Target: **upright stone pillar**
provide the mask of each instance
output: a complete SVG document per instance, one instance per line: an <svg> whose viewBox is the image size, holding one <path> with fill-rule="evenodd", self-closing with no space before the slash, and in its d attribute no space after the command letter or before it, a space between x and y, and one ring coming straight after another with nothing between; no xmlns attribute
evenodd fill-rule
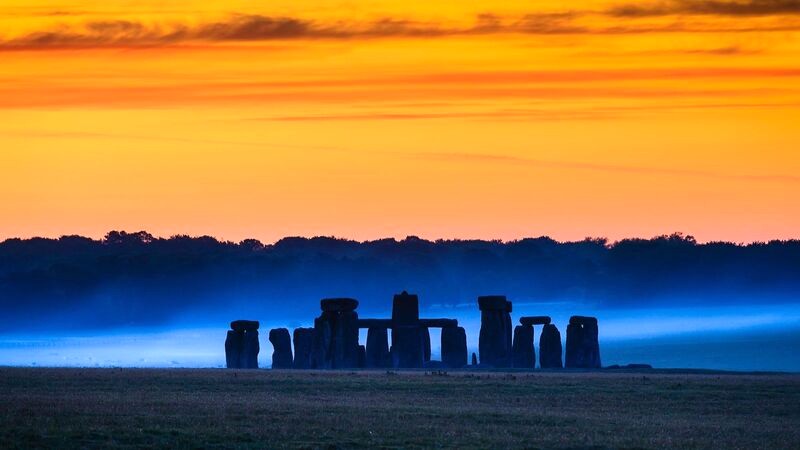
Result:
<svg viewBox="0 0 800 450"><path fill-rule="evenodd" d="M314 336L314 328L298 328L293 331L294 353L294 357L292 367L295 369L310 369L312 366L312 352Z"/></svg>
<svg viewBox="0 0 800 450"><path fill-rule="evenodd" d="M423 361L427 362L431 361L431 342L429 328L425 327L420 327L420 332L422 337L423 345Z"/></svg>
<svg viewBox="0 0 800 450"><path fill-rule="evenodd" d="M268 338L273 347L272 362L272 369L288 369L292 368L293 360L291 344L291 340L288 329L284 328L271 329Z"/></svg>
<svg viewBox="0 0 800 450"><path fill-rule="evenodd" d="M239 320L231 322L230 326L232 330L228 332L225 345L226 351L226 366L229 368L258 368L258 358L259 348L258 334L259 322L246 320Z"/></svg>
<svg viewBox="0 0 800 450"><path fill-rule="evenodd" d="M364 368L366 365L366 349L365 345L359 345L358 348L358 356L357 367L360 368Z"/></svg>
<svg viewBox="0 0 800 450"><path fill-rule="evenodd" d="M568 368L587 368L592 369L601 367L598 334L597 318L592 317L576 316L572 316L567 328L566 351L565 366Z"/></svg>
<svg viewBox="0 0 800 450"><path fill-rule="evenodd" d="M560 332L554 324L545 324L540 337L539 361L541 369L558 369L562 368L562 345Z"/></svg>
<svg viewBox="0 0 800 450"><path fill-rule="evenodd" d="M358 300L345 298L323 299L321 303L322 315L315 320L314 347L312 357L314 368L324 369L357 368L359 363L358 324L358 316L355 310L358 305Z"/></svg>
<svg viewBox="0 0 800 450"><path fill-rule="evenodd" d="M483 296L478 298L478 302L481 313L481 326L479 338L479 345L480 363L494 367L512 367L512 335L510 314L511 310L511 302L507 301L505 296Z"/></svg>
<svg viewBox="0 0 800 450"><path fill-rule="evenodd" d="M242 368L251 369L258 369L258 355L260 350L259 337L259 331L254 329L245 331L243 342L243 349L240 362Z"/></svg>
<svg viewBox="0 0 800 450"><path fill-rule="evenodd" d="M449 368L460 368L466 366L468 357L466 335L464 327L448 327L441 330L441 351L442 363Z"/></svg>
<svg viewBox="0 0 800 450"><path fill-rule="evenodd" d="M368 368L384 368L391 367L391 357L389 352L388 337L387 329L382 327L370 327L367 332L366 357L365 366Z"/></svg>
<svg viewBox="0 0 800 450"><path fill-rule="evenodd" d="M403 292L394 296L392 315L392 354L393 366L397 368L419 368L423 366L425 353L424 348L424 339L419 322L419 309L418 296Z"/></svg>
<svg viewBox="0 0 800 450"><path fill-rule="evenodd" d="M240 361L243 343L243 334L232 330L227 331L227 337L225 342L226 362L226 368L240 368Z"/></svg>
<svg viewBox="0 0 800 450"><path fill-rule="evenodd" d="M531 369L535 367L534 332L534 327L530 325L521 325L514 328L514 333L512 350L513 356L513 368L527 368Z"/></svg>

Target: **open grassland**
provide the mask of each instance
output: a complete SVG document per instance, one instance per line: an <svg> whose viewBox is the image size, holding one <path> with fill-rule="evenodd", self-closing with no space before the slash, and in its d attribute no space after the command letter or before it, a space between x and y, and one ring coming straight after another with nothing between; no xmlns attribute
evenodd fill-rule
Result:
<svg viewBox="0 0 800 450"><path fill-rule="evenodd" d="M348 448L353 447L612 448L800 448L800 375L775 375L657 372L598 372L470 373L316 372L165 369L54 369L0 368L0 448L31 447L110 447L115 446Z"/></svg>

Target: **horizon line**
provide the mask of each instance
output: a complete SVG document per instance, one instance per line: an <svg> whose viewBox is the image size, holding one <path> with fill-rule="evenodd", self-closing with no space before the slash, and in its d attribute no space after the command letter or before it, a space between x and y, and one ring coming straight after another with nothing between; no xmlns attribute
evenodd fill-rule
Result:
<svg viewBox="0 0 800 450"><path fill-rule="evenodd" d="M349 237L319 234L315 235L287 235L270 242L265 242L257 238L246 238L238 240L231 240L208 234L186 234L182 233L167 235L157 235L145 230L129 231L118 229L112 229L100 237L75 233L71 234L19 236L0 236L0 245L13 241L51 240L55 241L65 238L81 238L100 243L106 242L108 237L112 233L119 233L123 235L132 236L139 234L148 236L154 240L168 240L176 238L184 238L197 239L210 238L221 244L231 244L240 245L249 241L254 241L266 248L272 246L289 239L327 239L351 242L359 244L366 244L390 240L400 243L401 242L418 240L431 243L450 242L476 242L496 243L505 245L528 240L547 239L559 244L570 244L586 242L602 242L605 247L612 247L622 242L635 241L652 241L660 239L678 239L698 245L725 244L743 247L773 243L788 243L800 241L800 236L785 239L777 238L766 240L741 241L737 242L722 239L698 241L692 234L677 231L653 235L649 237L631 236L613 240L607 237L599 236L587 236L581 239L557 239L547 234L523 236L511 239L487 238L440 237L436 238L422 237L415 234L408 234L404 237L394 236L389 236L372 239L360 239Z"/></svg>

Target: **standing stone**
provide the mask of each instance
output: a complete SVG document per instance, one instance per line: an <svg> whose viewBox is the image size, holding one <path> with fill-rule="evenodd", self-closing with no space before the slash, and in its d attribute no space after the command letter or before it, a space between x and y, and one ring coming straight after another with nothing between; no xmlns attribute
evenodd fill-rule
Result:
<svg viewBox="0 0 800 450"><path fill-rule="evenodd" d="M565 366L568 368L584 368L593 369L601 367L599 347L597 319L593 317L575 316L571 316L569 324L567 328L566 351Z"/></svg>
<svg viewBox="0 0 800 450"><path fill-rule="evenodd" d="M366 363L366 347L363 345L359 345L358 350L358 368L364 368Z"/></svg>
<svg viewBox="0 0 800 450"><path fill-rule="evenodd" d="M227 331L227 337L225 342L226 362L226 368L240 368L240 361L243 342L243 334L232 330Z"/></svg>
<svg viewBox="0 0 800 450"><path fill-rule="evenodd" d="M271 329L268 338L273 347L272 362L272 369L288 369L292 368L293 360L290 335L288 329L284 328Z"/></svg>
<svg viewBox="0 0 800 450"><path fill-rule="evenodd" d="M533 326L520 325L515 328L513 342L513 367L518 368L535 368L534 334L534 330Z"/></svg>
<svg viewBox="0 0 800 450"><path fill-rule="evenodd" d="M389 352L388 339L388 333L386 328L380 327L368 328L367 337L365 367L370 368L386 368L391 366L391 357Z"/></svg>
<svg viewBox="0 0 800 450"><path fill-rule="evenodd" d="M312 352L314 336L314 328L298 328L293 331L294 353L294 358L292 367L295 369L310 369L312 366Z"/></svg>
<svg viewBox="0 0 800 450"><path fill-rule="evenodd" d="M331 369L330 348L330 343L332 338L331 325L329 321L319 317L314 320L314 327L313 342L311 360L311 369Z"/></svg>
<svg viewBox="0 0 800 450"><path fill-rule="evenodd" d="M358 367L359 359L359 348L358 339L359 335L358 316L355 310L358 304L356 299L342 298L344 299L322 299L321 304L322 314L315 321L314 346L312 353L313 368L330 369L353 368Z"/></svg>
<svg viewBox="0 0 800 450"><path fill-rule="evenodd" d="M243 339L242 353L240 359L240 367L247 369L258 369L258 356L260 349L258 336L259 334L257 329L249 329L244 332Z"/></svg>
<svg viewBox="0 0 800 450"><path fill-rule="evenodd" d="M258 359L259 347L258 334L259 322L246 320L237 320L230 323L231 331L228 331L225 344L226 356L226 366L229 368L258 368Z"/></svg>
<svg viewBox="0 0 800 450"><path fill-rule="evenodd" d="M511 310L511 302L507 301L505 296L483 296L478 298L478 302L481 313L481 325L479 339L480 364L495 367L512 367L512 335L510 314Z"/></svg>
<svg viewBox="0 0 800 450"><path fill-rule="evenodd" d="M441 354L442 362L446 367L453 368L460 368L468 364L467 357L468 359L467 345L465 329L462 327L449 327L447 328L442 328L441 335Z"/></svg>
<svg viewBox="0 0 800 450"><path fill-rule="evenodd" d="M554 324L545 324L540 337L539 361L541 369L558 369L562 368L562 346L560 333Z"/></svg>
<svg viewBox="0 0 800 450"><path fill-rule="evenodd" d="M478 364L478 360L477 356L475 352L473 352L471 356L471 365L473 366L477 366Z"/></svg>
<svg viewBox="0 0 800 450"><path fill-rule="evenodd" d="M422 336L423 346L423 357L425 363L431 360L431 342L429 328L425 327L421 327L420 332Z"/></svg>
<svg viewBox="0 0 800 450"><path fill-rule="evenodd" d="M400 294L395 295L393 299L392 322L392 352L393 368L423 368L425 353L424 337L419 324L419 309L418 297L404 291Z"/></svg>

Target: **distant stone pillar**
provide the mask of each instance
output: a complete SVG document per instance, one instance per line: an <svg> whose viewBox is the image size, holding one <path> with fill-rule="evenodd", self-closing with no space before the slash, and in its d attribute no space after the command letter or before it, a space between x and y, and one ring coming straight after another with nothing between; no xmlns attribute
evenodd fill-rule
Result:
<svg viewBox="0 0 800 450"><path fill-rule="evenodd" d="M420 332L422 337L423 345L423 361L428 363L431 359L431 342L429 328L425 327L420 327Z"/></svg>
<svg viewBox="0 0 800 450"><path fill-rule="evenodd" d="M358 301L354 299L345 298L323 299L321 303L322 315L315 320L314 347L312 357L314 368L325 369L354 368L358 366L359 361L358 326L358 316L355 310L358 305Z"/></svg>
<svg viewBox="0 0 800 450"><path fill-rule="evenodd" d="M258 336L259 321L237 320L230 323L232 331L228 331L225 345L226 353L226 366L229 368L240 368L245 369L258 368L258 354L260 349L259 345Z"/></svg>
<svg viewBox="0 0 800 450"><path fill-rule="evenodd" d="M357 367L360 368L365 368L366 364L366 349L365 345L359 345L358 350L358 360Z"/></svg>
<svg viewBox="0 0 800 450"><path fill-rule="evenodd" d="M419 322L419 308L418 297L404 291L400 294L395 295L393 299L392 322L392 352L393 368L419 368L423 367L425 353L424 339Z"/></svg>
<svg viewBox="0 0 800 450"><path fill-rule="evenodd" d="M562 345L560 332L554 324L545 324L540 337L539 362L541 369L558 369L562 368Z"/></svg>
<svg viewBox="0 0 800 450"><path fill-rule="evenodd" d="M259 367L258 362L258 355L260 351L259 336L258 330L246 330L244 334L243 350L240 361L242 368L251 369L256 369Z"/></svg>
<svg viewBox="0 0 800 450"><path fill-rule="evenodd" d="M471 356L471 365L473 366L477 366L478 364L478 360L477 356L475 352L473 352Z"/></svg>
<svg viewBox="0 0 800 450"><path fill-rule="evenodd" d="M279 328L270 330L268 338L273 347L272 362L272 369L290 369L293 365L293 360L290 335L288 329L284 328Z"/></svg>
<svg viewBox="0 0 800 450"><path fill-rule="evenodd" d="M514 328L514 333L512 350L513 356L513 368L529 368L531 369L535 367L534 332L534 327L530 325L521 325Z"/></svg>
<svg viewBox="0 0 800 450"><path fill-rule="evenodd" d="M382 327L374 327L368 329L367 338L365 367L370 368L386 368L391 366L391 357L389 352L388 337L387 329Z"/></svg>
<svg viewBox="0 0 800 450"><path fill-rule="evenodd" d="M312 366L312 352L314 336L314 328L298 328L293 331L294 353L294 357L292 367L295 369L310 369Z"/></svg>
<svg viewBox="0 0 800 450"><path fill-rule="evenodd" d="M240 368L240 363L243 341L243 334L232 330L227 331L227 337L225 342L226 362L226 368Z"/></svg>
<svg viewBox="0 0 800 450"><path fill-rule="evenodd" d="M601 364L599 347L597 319L593 317L576 316L572 316L567 328L566 351L565 366L568 368L600 368Z"/></svg>
<svg viewBox="0 0 800 450"><path fill-rule="evenodd" d="M507 301L505 296L483 296L478 298L479 307L481 311L481 325L479 339L479 345L480 363L494 367L511 367L512 345L512 335L510 314L511 310L511 302Z"/></svg>
<svg viewBox="0 0 800 450"><path fill-rule="evenodd" d="M464 327L448 327L441 330L441 353L442 363L449 368L460 368L466 366L468 357L466 335Z"/></svg>

